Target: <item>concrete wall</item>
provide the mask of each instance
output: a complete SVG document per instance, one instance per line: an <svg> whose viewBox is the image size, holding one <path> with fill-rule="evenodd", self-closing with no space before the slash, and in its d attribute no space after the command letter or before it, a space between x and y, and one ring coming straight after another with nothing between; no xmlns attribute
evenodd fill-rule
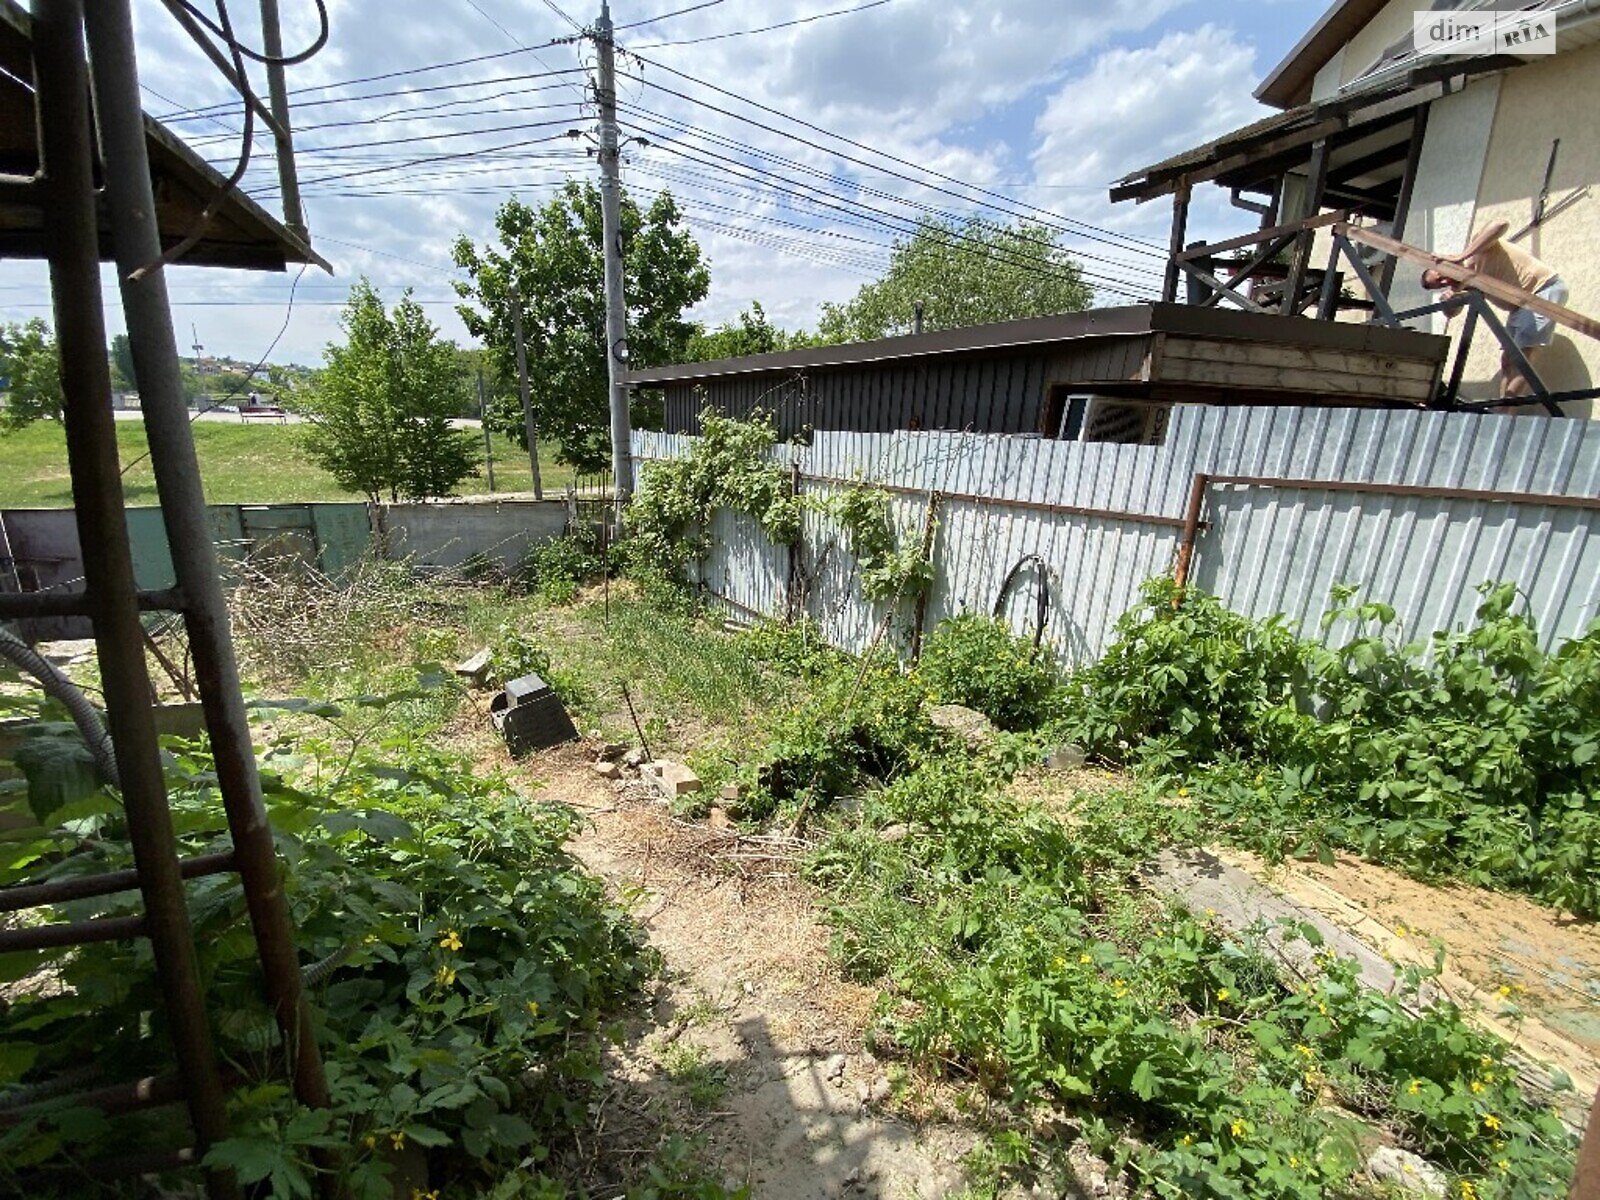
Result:
<svg viewBox="0 0 1600 1200"><path fill-rule="evenodd" d="M392 556L413 559L419 566L451 568L478 554L490 556L513 568L530 546L558 537L566 530L567 508L563 500L445 503L384 505L381 520Z"/></svg>

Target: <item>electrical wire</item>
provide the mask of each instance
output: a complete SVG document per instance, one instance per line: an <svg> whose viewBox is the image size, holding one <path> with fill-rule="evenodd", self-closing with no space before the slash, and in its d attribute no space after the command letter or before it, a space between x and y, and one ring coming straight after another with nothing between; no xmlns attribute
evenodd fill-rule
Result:
<svg viewBox="0 0 1600 1200"><path fill-rule="evenodd" d="M493 16L484 9L474 0L466 0L467 4L513 43L519 47L525 48L524 44Z"/></svg>
<svg viewBox="0 0 1600 1200"><path fill-rule="evenodd" d="M634 53L635 57L642 63L704 88L868 153L1010 205L1068 225L1129 243L1133 248L1165 258L1166 250L1152 242L1051 212L954 177L837 133L656 61ZM644 84L783 137L799 141L840 157L846 157L839 151L816 146L787 131L776 129L743 115L716 108L703 100L677 92L639 76ZM971 196L958 196L962 200L973 203ZM1013 216L1022 214L996 208ZM910 181L933 187L919 180Z"/></svg>
<svg viewBox="0 0 1600 1200"><path fill-rule="evenodd" d="M201 416L225 404L231 399L236 398L262 368L278 344L289 326L295 306L297 290L304 275L310 264L303 262L292 283L282 325L262 355L233 389L221 399L206 407L197 410L188 418L191 425ZM130 470L150 456L151 451L148 447L145 451L122 467L118 477L125 477Z"/></svg>
<svg viewBox="0 0 1600 1200"><path fill-rule="evenodd" d="M794 187L809 189L810 193L798 193L806 198L838 211L861 216L898 234L914 236L923 226L922 222L849 199L834 196L803 182L741 163L736 160L699 147L693 147L658 132L656 136L665 147L695 162L717 169L744 170L755 174L742 177L761 183L775 191L795 195ZM1131 296L1139 295L1129 290L1123 281L1101 276L1072 264L1052 264L1046 259L1037 256L1021 257L1007 253L960 232L946 230L953 241L972 244L973 252L1005 265L1026 267L1066 282L1079 277L1105 279L1110 286L1106 289ZM697 156L704 154L716 162Z"/></svg>
<svg viewBox="0 0 1600 1200"><path fill-rule="evenodd" d="M871 188L834 173L830 173L797 161L764 151L712 131L699 129L659 114L630 105L618 105L628 112L671 124L689 135L714 140L728 148L749 154L855 190L878 199L916 209L951 223L961 223L958 215L931 205L879 189ZM1144 272L1155 278L1160 274L1153 268L1114 259L1075 247L1062 247L1054 240L1027 236L1019 233L1020 239L1052 251L1065 249L1077 258Z"/></svg>
<svg viewBox="0 0 1600 1200"><path fill-rule="evenodd" d="M214 23L189 0L175 0L176 4L187 12L199 23L217 37L221 38L238 54L265 65L286 67L304 63L321 51L328 42L330 34L330 22L325 0L313 0L319 19L319 33L308 48L292 56L273 56L258 52L238 42L231 32L231 25L225 18L220 25Z"/></svg>
<svg viewBox="0 0 1600 1200"><path fill-rule="evenodd" d="M665 13L649 18L620 25L614 26L613 33L617 33L629 29L636 28L660 22L675 17L698 11L721 4L725 0L704 0L704 2L685 8Z"/></svg>
<svg viewBox="0 0 1600 1200"><path fill-rule="evenodd" d="M151 272L178 260L199 242L222 205L245 175L250 162L253 143L255 107L252 101L259 103L251 90L240 47L235 36L225 0L214 0L221 29L232 58L237 88L244 103L244 123L236 166L218 187L212 197L203 208L190 229L178 243L130 273L129 280L138 281ZM200 30L192 31L180 20L180 24L198 44L204 36ZM162 0L170 10L186 0Z"/></svg>
<svg viewBox="0 0 1600 1200"><path fill-rule="evenodd" d="M562 9L552 0L542 0L546 7L559 18L569 25L581 35L585 32L584 27Z"/></svg>
<svg viewBox="0 0 1600 1200"><path fill-rule="evenodd" d="M418 122L424 123L480 116L507 115L513 112L517 113L580 108L576 102L568 101L544 104L526 105L513 109L501 107L471 110L428 117L406 117L402 123ZM359 127L365 127L385 123L379 117L328 122L299 127L294 130L295 136L329 129ZM195 148L204 148L208 139L194 139L189 144ZM325 152L335 149L334 147L302 147L308 151ZM386 142L366 142L365 146L379 146L394 143Z"/></svg>
<svg viewBox="0 0 1600 1200"><path fill-rule="evenodd" d="M737 37L753 35L806 24L834 17L854 14L888 4L892 0L869 0L869 2L855 7L835 10L752 29L739 30L671 41L650 43L643 49L654 49L672 46L691 45Z"/></svg>
<svg viewBox="0 0 1600 1200"><path fill-rule="evenodd" d="M291 89L288 95L297 96L306 93L354 86L477 64L572 43L578 39L572 36L564 36L542 43L455 60L333 82ZM226 113L234 108L232 102L223 102L161 115L156 119L164 122L198 117L215 112ZM444 87L458 87L502 82L498 80L480 80L444 85ZM546 70L545 75L576 73L581 67L562 71ZM328 102L339 102L373 97L353 97ZM297 106L304 107L316 101L302 101ZM409 94L403 91L391 94Z"/></svg>

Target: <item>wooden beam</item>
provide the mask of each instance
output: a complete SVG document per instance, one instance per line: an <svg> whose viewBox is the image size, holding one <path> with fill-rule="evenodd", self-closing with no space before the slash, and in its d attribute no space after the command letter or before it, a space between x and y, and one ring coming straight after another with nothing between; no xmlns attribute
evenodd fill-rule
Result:
<svg viewBox="0 0 1600 1200"><path fill-rule="evenodd" d="M1185 250L1178 257L1186 259L1208 256L1274 239L1284 234L1293 234L1341 222L1348 222L1350 215L1348 209L1311 216L1303 220L1265 228L1255 233L1243 235L1218 242L1198 245Z"/></svg>
<svg viewBox="0 0 1600 1200"><path fill-rule="evenodd" d="M1513 308L1526 308L1589 337L1600 341L1600 320L1551 302L1525 290L1481 274L1442 257L1370 230L1346 224L1335 225L1335 231L1349 238L1426 268Z"/></svg>
<svg viewBox="0 0 1600 1200"><path fill-rule="evenodd" d="M1186 261L1180 264L1184 271L1210 288L1218 295L1227 297L1236 301L1248 311L1267 314L1268 310L1213 275L1194 264Z"/></svg>
<svg viewBox="0 0 1600 1200"><path fill-rule="evenodd" d="M1404 240L1422 150L1425 139L1429 107L1418 108L1413 120L1413 124L1400 191L1396 204L1395 214L1392 224L1392 236L1398 240ZM1386 296L1392 286L1398 259L1391 257L1386 259L1378 274L1378 281Z"/></svg>
<svg viewBox="0 0 1600 1200"><path fill-rule="evenodd" d="M1176 300L1180 261L1182 257L1186 233L1190 193L1189 183L1185 180L1180 182L1173 196L1173 213L1169 241L1169 251L1163 286L1162 297L1164 301L1170 303Z"/></svg>
<svg viewBox="0 0 1600 1200"><path fill-rule="evenodd" d="M1286 281L1281 311L1285 315L1292 315L1299 311L1301 292L1309 265L1314 235L1310 229L1303 229L1298 235L1289 273ZM1305 211L1310 217L1318 214L1326 188L1330 155L1330 143L1326 138L1317 142L1313 147L1308 169Z"/></svg>

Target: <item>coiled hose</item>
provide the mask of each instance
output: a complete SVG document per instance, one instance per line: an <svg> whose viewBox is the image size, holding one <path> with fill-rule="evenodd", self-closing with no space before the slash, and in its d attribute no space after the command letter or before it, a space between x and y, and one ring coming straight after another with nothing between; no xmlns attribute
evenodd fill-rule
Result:
<svg viewBox="0 0 1600 1200"><path fill-rule="evenodd" d="M1038 564L1038 586L1036 600L1036 621L1033 639L1035 647L1040 646L1048 617L1049 593L1048 566L1041 555L1030 553L1017 561L1006 575L997 594L992 615L996 618L1000 617L1012 586L1020 572L1030 564Z"/></svg>
<svg viewBox="0 0 1600 1200"><path fill-rule="evenodd" d="M41 685L46 694L62 703L68 711L90 750L103 779L114 786L120 786L113 744L97 710L84 693L58 668L26 642L4 626L0 626L0 656L35 678Z"/></svg>

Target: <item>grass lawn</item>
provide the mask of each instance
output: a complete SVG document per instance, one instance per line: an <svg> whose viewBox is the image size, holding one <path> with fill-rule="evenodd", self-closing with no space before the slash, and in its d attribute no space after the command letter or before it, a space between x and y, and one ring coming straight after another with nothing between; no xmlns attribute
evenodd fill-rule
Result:
<svg viewBox="0 0 1600 1200"><path fill-rule="evenodd" d="M192 426L208 501L221 504L356 500L361 498L343 490L309 458L303 446L304 426L235 424L199 420ZM71 507L72 501L63 430L59 424L46 421L0 437L0 508ZM145 454L147 443L143 421L120 421L117 426L121 461L141 460L125 474L123 482L128 503L138 505L158 503L153 474ZM525 452L501 435L493 435L496 492L523 491L531 489L531 469ZM572 478L572 468L549 461L549 454L542 456L542 483L548 492L559 492ZM481 474L462 483L461 495L487 494L487 479Z"/></svg>

